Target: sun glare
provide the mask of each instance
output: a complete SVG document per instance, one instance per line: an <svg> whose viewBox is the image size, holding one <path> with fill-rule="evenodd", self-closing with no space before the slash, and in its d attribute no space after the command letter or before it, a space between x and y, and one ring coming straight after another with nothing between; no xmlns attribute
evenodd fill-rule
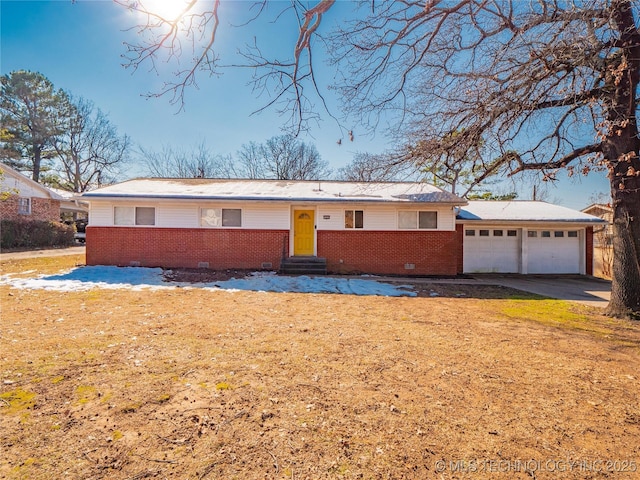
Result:
<svg viewBox="0 0 640 480"><path fill-rule="evenodd" d="M144 6L144 9L150 13L157 15L168 21L175 20L183 11L188 2L185 0L147 0L139 3Z"/></svg>

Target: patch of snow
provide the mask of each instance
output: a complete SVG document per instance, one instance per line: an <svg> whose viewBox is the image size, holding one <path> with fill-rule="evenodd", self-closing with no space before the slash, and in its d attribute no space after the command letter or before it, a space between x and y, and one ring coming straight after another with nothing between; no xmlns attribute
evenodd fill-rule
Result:
<svg viewBox="0 0 640 480"><path fill-rule="evenodd" d="M341 278L320 276L316 277L304 276L281 276L271 272L255 272L245 278L196 284L173 282L165 282L162 270L158 268L100 266L88 266L75 268L64 273L33 278L14 278L10 275L0 276L0 285L8 285L20 289L40 289L60 291L83 291L97 288L112 289L169 289L183 287L218 289L233 291L244 290L266 292L326 293L358 295L399 296L417 296L410 285L397 285L364 278Z"/></svg>

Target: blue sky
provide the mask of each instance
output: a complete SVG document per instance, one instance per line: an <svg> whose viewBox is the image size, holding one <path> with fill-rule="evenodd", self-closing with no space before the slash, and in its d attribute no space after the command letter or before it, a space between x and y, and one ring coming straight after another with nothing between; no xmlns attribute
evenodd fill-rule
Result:
<svg viewBox="0 0 640 480"><path fill-rule="evenodd" d="M1 0L0 74L22 69L40 72L50 79L56 87L92 101L107 114L120 133L126 133L138 145L147 149L159 149L164 145L189 149L203 142L213 151L222 155L235 154L244 143L265 141L272 136L282 134L280 128L284 121L273 110L252 116L251 113L265 104L265 97L259 98L247 84L250 78L250 70L232 70L219 77L199 79L199 87L187 90L184 111L177 113L177 107L170 104L168 98L146 98L144 94L158 90L163 82L171 78L169 69L159 75L144 66L135 72L122 66L125 49L123 42L136 33L125 30L135 25L136 19L131 12L106 0L79 0L74 4L69 0L45 1L9 1ZM356 151L380 153L391 145L380 131L373 137L366 137L357 125L352 126L356 140L351 144L333 120L328 117L301 140L315 144L323 159L335 170L348 164ZM608 182L602 173L596 173L575 182L563 179L554 186L547 186L547 200L577 209L587 206L593 193L608 192ZM251 32L262 45L293 48L297 32L286 32L263 25ZM232 54L244 41L234 29L228 29L218 45L223 54ZM530 199L532 189L530 181L522 181L514 186L509 183L494 189L506 191L518 189L520 199ZM251 5L250 1L236 1L225 4L228 14ZM134 164L128 171L129 176L140 176L144 172ZM332 72L327 69L321 76L321 81L331 82ZM330 105L339 113L336 100L327 90ZM229 17L220 19L226 26ZM232 63L233 58L224 58L225 62ZM342 137L342 146L335 142Z"/></svg>

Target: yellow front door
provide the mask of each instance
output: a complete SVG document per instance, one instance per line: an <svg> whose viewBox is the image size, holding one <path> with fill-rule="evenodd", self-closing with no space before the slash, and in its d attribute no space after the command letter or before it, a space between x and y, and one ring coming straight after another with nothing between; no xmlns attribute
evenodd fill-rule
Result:
<svg viewBox="0 0 640 480"><path fill-rule="evenodd" d="M294 256L310 256L314 255L314 239L315 235L314 210L294 210Z"/></svg>

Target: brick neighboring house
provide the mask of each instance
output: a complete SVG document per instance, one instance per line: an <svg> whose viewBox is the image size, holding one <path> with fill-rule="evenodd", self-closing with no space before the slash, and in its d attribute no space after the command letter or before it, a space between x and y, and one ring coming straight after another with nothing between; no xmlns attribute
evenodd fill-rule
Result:
<svg viewBox="0 0 640 480"><path fill-rule="evenodd" d="M257 269L282 270L292 262L305 259L322 261L330 273L360 273L406 275L448 275L484 272L529 274L534 273L592 274L593 226L604 222L599 218L545 202L469 202L429 184L404 182L372 183L326 181L227 180L213 179L146 179L131 180L84 193L81 200L89 202L91 223L87 228L87 265L126 265L226 269Z"/></svg>
<svg viewBox="0 0 640 480"><path fill-rule="evenodd" d="M37 220L44 221L60 221L60 215L61 203L65 200L61 196L4 164L0 164L0 192L7 197L0 201L0 219L33 221Z"/></svg>

